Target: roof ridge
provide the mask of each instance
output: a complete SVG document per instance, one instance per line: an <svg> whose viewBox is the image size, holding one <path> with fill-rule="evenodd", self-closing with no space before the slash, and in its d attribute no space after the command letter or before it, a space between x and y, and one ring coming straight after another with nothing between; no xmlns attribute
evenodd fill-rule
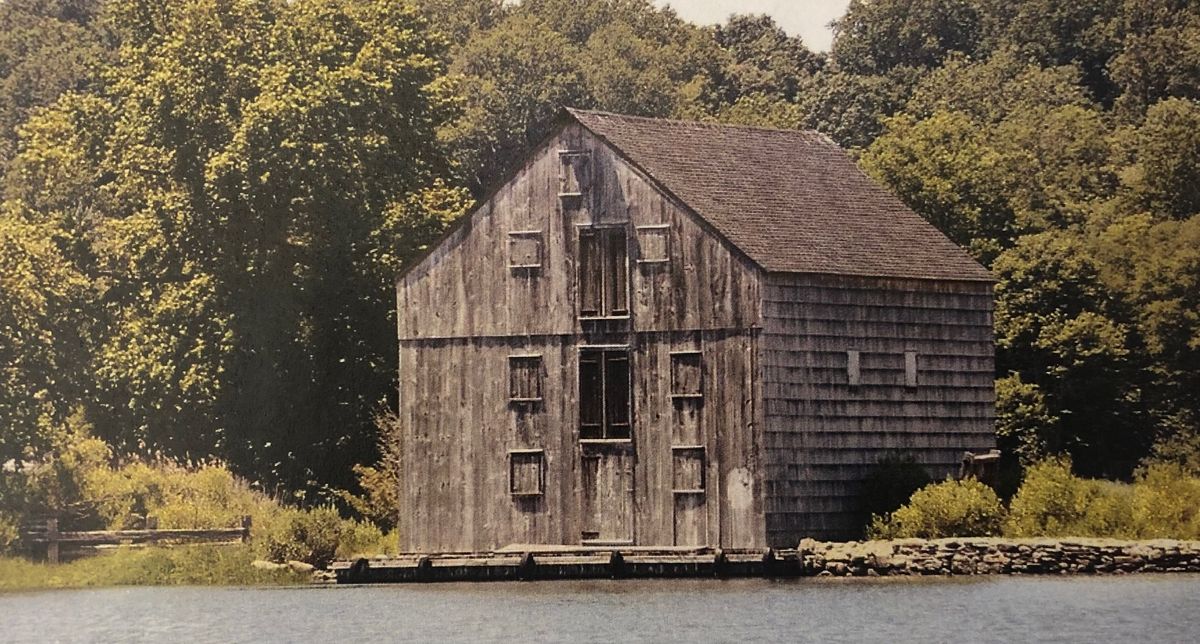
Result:
<svg viewBox="0 0 1200 644"><path fill-rule="evenodd" d="M573 116L584 115L615 118L619 119L639 121L650 123L663 123L708 129L741 130L804 135L834 146L838 145L830 137L814 129L795 129L704 121L670 118L641 116L563 106L563 109Z"/></svg>

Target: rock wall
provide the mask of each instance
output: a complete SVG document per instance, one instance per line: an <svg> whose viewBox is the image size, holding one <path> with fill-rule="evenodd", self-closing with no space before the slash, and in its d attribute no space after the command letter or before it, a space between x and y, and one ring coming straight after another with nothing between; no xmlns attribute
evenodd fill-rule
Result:
<svg viewBox="0 0 1200 644"><path fill-rule="evenodd" d="M1106 539L1043 539L948 538L932 540L916 539L857 542L821 542L803 539L796 550L803 575L824 576L867 576L1106 573L1119 574L1139 572L1200 572L1200 541L1155 540L1145 541L1125 541Z"/></svg>

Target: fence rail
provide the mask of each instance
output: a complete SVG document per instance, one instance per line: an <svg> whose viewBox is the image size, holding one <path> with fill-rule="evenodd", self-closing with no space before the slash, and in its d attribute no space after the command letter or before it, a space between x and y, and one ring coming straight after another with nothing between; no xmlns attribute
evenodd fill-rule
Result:
<svg viewBox="0 0 1200 644"><path fill-rule="evenodd" d="M251 523L250 516L243 516L240 527L221 529L161 529L152 528L136 530L101 531L58 531L58 519L49 519L43 524L27 527L24 531L24 538L29 543L44 546L47 560L51 563L58 563L63 550L72 549L83 551L109 545L181 543L220 543L249 542Z"/></svg>

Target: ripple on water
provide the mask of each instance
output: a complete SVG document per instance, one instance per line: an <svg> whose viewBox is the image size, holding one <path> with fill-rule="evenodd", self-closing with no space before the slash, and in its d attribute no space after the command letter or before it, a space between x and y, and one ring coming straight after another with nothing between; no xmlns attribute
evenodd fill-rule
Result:
<svg viewBox="0 0 1200 644"><path fill-rule="evenodd" d="M1118 577L996 577L967 579L801 580L684 580L550 582L311 588L125 588L0 594L0 640L16 642L133 641L178 642L416 641L523 642L803 641L822 642L1002 642L1025 641L1101 642L1194 642L1200 639L1200 575L1141 575Z"/></svg>

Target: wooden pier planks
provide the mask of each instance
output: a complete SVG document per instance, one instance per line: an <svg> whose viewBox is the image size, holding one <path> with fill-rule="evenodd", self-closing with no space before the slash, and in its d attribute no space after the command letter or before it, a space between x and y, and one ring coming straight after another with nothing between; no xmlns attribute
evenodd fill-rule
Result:
<svg viewBox="0 0 1200 644"><path fill-rule="evenodd" d="M801 573L800 559L796 551L752 550L726 550L707 548L663 548L631 547L618 549L604 548L557 548L516 552L507 550L489 553L465 554L405 555L387 558L347 560L334 562L331 568L340 584L540 580L563 579L796 576Z"/></svg>

